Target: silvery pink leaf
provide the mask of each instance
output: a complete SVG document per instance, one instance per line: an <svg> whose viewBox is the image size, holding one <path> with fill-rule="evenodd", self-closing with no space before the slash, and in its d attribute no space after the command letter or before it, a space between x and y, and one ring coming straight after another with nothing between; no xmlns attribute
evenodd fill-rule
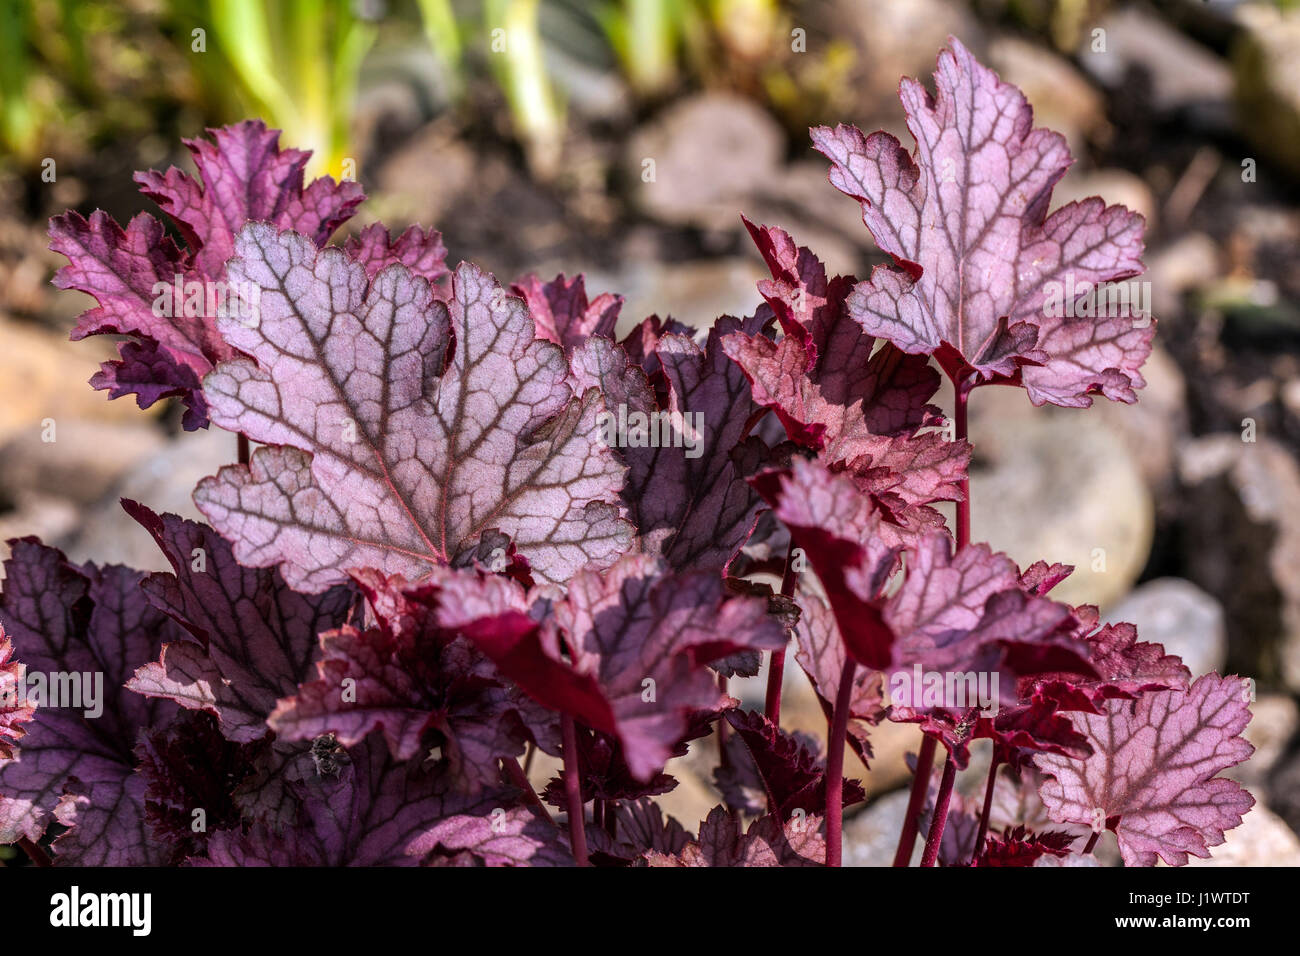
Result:
<svg viewBox="0 0 1300 956"><path fill-rule="evenodd" d="M808 446L826 449L827 461L843 461L856 456L845 446L865 435L914 434L919 427L934 420L940 410L927 404L939 387L939 376L924 356L907 355L888 343L879 344L848 313L845 301L855 281L851 276L828 277L824 265L808 248L797 246L789 234L776 227L760 227L745 219L747 227L774 278L759 282L759 290L780 322L786 337L780 344L757 336L729 335L723 344L729 355L741 364L756 388L756 401L780 414L791 436L820 432L821 444Z"/></svg>
<svg viewBox="0 0 1300 956"><path fill-rule="evenodd" d="M1100 714L1103 701L1110 699L1134 699L1146 691L1187 688L1193 677L1179 656L1166 654L1163 645L1139 641L1135 626L1128 623L1106 624L1093 631L1090 626L1092 615L1088 615L1078 632L1095 673L1091 677L1065 671L1037 674L1027 682L1031 685L1024 692L1056 701L1061 709L1086 711Z"/></svg>
<svg viewBox="0 0 1300 956"><path fill-rule="evenodd" d="M1042 753L1034 761L1046 777L1039 791L1053 821L1111 829L1117 834L1121 855L1128 866L1152 866L1159 858L1169 865L1184 866L1189 856L1210 857L1209 848L1225 842L1224 832L1240 824L1242 816L1254 805L1254 798L1236 782L1217 775L1246 760L1255 749L1240 735L1250 720L1248 681L1211 673L1201 677L1188 688L1146 692L1136 701L1106 700L1103 714L1074 714L1072 719L1089 740L1095 752L1085 762Z"/></svg>
<svg viewBox="0 0 1300 956"><path fill-rule="evenodd" d="M824 266L807 247L798 247L789 235L776 227L759 227L745 221L774 278L760 282L758 287L786 333L779 342L760 334L731 333L722 340L723 348L749 379L756 404L774 411L791 440L818 453L819 460L846 471L892 515L892 523L916 531L939 522L920 512L938 500L959 500L971 449L965 441L949 442L936 432L918 433L920 426L939 422L938 409L926 404L938 388L939 377L924 355L907 355L888 342L880 345L849 315L845 300L855 280L841 275L828 280Z"/></svg>
<svg viewBox="0 0 1300 956"><path fill-rule="evenodd" d="M142 409L163 397L179 396L187 403L186 429L206 427L207 416L199 381L214 364L235 355L216 332L217 292L225 299L225 263L232 253L235 233L248 221L263 221L298 230L322 245L364 198L359 185L322 178L303 188L303 170L310 154L278 146L279 132L268 129L258 120L209 131L213 141L187 140L202 182L173 167L165 173L150 171L136 174L142 193L154 199L176 224L188 247L182 250L165 234L162 223L145 214L135 216L124 230L101 210L85 219L73 211L50 220L51 249L66 256L70 263L55 276L55 285L94 295L99 306L82 314L72 338L111 332L129 336L120 346L121 361L106 362L91 383L114 398L134 392Z"/></svg>
<svg viewBox="0 0 1300 956"><path fill-rule="evenodd" d="M147 696L168 698L187 708L207 710L219 719L222 732L233 741L248 742L267 735L266 719L279 699L293 692L313 674L319 651L319 633L342 626L358 597L354 588L339 585L318 595L304 595L290 589L276 569L248 569L235 562L229 543L205 525L168 514L160 516L134 501L123 501L124 509L152 535L173 568L172 573L154 573L141 585L153 605L170 616L188 632L184 640L164 646L160 659L141 667L127 683L128 688Z"/></svg>
<svg viewBox="0 0 1300 956"><path fill-rule="evenodd" d="M576 399L562 349L534 339L533 324L521 300L504 294L492 277L465 263L455 271L450 306L436 300L427 282L399 265L389 266L368 283L364 268L339 250L319 250L302 235L254 223L239 233L230 276L261 289L259 322L220 321L230 345L253 357L224 363L204 380L214 422L271 446L256 450L249 466L229 467L198 485L194 499L213 525L233 542L237 560L253 567L280 566L290 586L316 593L345 579L347 570L367 567L415 579L475 548L488 531L508 534L539 581L561 583L586 562L607 563L629 546L631 533L617 506L624 468L598 438L599 392L591 388Z"/></svg>
<svg viewBox="0 0 1300 956"><path fill-rule="evenodd" d="M831 183L861 203L865 222L880 248L892 256L898 268L880 267L849 296L849 310L868 333L886 338L909 354L934 354L954 381L976 371L980 378L1022 382L1035 404L1089 405L1093 391L1129 403L1144 382L1138 370L1149 352L1154 324L1125 308L1070 318L1073 300L1054 310L1050 298L1140 274L1144 220L1129 210L1094 198L1068 204L1048 215L1052 190L1072 161L1062 135L1033 127L1032 110L1018 89L1002 82L954 38L939 56L934 97L916 80L903 79L899 92L917 148L913 156L888 132L866 136L854 127L814 128L814 146L831 160Z"/></svg>
<svg viewBox="0 0 1300 956"><path fill-rule="evenodd" d="M797 646L795 658L812 684L820 706L828 721L833 715L833 707L847 654L844 643L831 608L818 597L805 591L797 596L801 612L795 631ZM887 716L888 710L882 694L882 674L878 671L861 667L855 671L854 686L850 699L850 718L847 730L849 744L866 766L872 755L868 728L877 724Z"/></svg>
<svg viewBox="0 0 1300 956"><path fill-rule="evenodd" d="M580 274L568 279L562 274L545 284L535 275L529 274L513 283L509 290L524 299L535 323L537 336L559 345L569 352L594 335L612 339L623 300L621 296L604 293L589 301L587 296L584 276Z"/></svg>
<svg viewBox="0 0 1300 956"><path fill-rule="evenodd" d="M803 559L815 570L832 609L848 655L871 669L882 670L891 665L894 637L881 615L879 598L891 574L896 570L901 549L888 543L880 532L882 521L879 511L847 475L833 473L822 465L796 457L788 470L765 471L751 481L787 528Z"/></svg>
<svg viewBox="0 0 1300 956"><path fill-rule="evenodd" d="M614 732L624 747L624 755L633 776L644 781L663 767L678 740L687 735L691 712L715 710L729 701L719 693L715 677L706 665L740 649L769 650L786 645L784 629L766 613L766 602L759 599L726 596L721 578L710 573L666 574L662 563L648 556L626 556L605 574L586 569L573 579L564 601L555 605L555 623L570 650L575 671L595 676L615 718Z"/></svg>
<svg viewBox="0 0 1300 956"><path fill-rule="evenodd" d="M235 234L249 221L265 222L309 236L317 245L323 245L341 224L349 219L365 196L357 182L335 182L329 177L320 177L304 187L304 171L311 152L279 148L279 130L270 130L259 120L250 120L208 131L213 142L197 139L185 141L200 174L201 182L172 166L164 174L152 170L135 174L143 193L156 201L175 222L188 242L198 270L206 276L218 277L234 251Z"/></svg>
<svg viewBox="0 0 1300 956"><path fill-rule="evenodd" d="M0 621L27 669L28 695L32 695L35 675L44 676L46 698L39 701L16 760L0 762L0 842L40 838L53 818L68 828L53 845L58 862L76 865L159 865L169 860L172 847L152 835L145 816L145 781L136 771L135 747L140 732L168 718L176 709L169 701L153 700L128 692L123 686L136 667L156 658L164 641L180 639L179 627L149 603L139 585L144 574L119 566L78 566L32 537L12 541L0 602Z"/></svg>
<svg viewBox="0 0 1300 956"><path fill-rule="evenodd" d="M752 531L761 500L744 478L764 462L771 452L761 438L745 435L757 408L751 398L748 380L721 350L724 338L745 328L756 335L762 320L721 317L710 332L704 349L684 334L668 334L657 341L654 354L667 384L661 401L642 367L631 362L624 349L601 337L590 338L573 353L572 365L579 387L598 387L605 396L604 440L613 446L629 468L622 498L630 518L639 531L641 550L662 556L674 570L723 570Z"/></svg>

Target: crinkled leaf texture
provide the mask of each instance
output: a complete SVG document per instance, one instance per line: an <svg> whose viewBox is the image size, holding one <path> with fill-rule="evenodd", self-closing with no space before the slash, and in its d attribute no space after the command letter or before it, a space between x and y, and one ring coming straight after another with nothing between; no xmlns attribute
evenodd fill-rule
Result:
<svg viewBox="0 0 1300 956"><path fill-rule="evenodd" d="M573 354L572 365L579 387L598 387L605 397L607 416L601 436L627 464L628 472L622 498L629 516L638 531L640 550L662 556L674 570L723 570L751 533L762 501L744 479L768 460L771 450L759 436L746 434L758 409L753 401L748 380L723 352L722 343L729 334L760 334L771 317L765 311L744 321L723 315L710 331L703 349L687 334L675 331L654 338L653 350L638 365L623 347L601 337L588 338ZM649 376L645 367L652 358L657 373ZM655 379L662 379L662 393L655 386Z"/></svg>
<svg viewBox="0 0 1300 956"><path fill-rule="evenodd" d="M623 298L610 293L603 293L590 301L587 296L584 276L578 275L568 280L562 273L553 280L543 283L537 276L530 274L511 284L511 292L523 298L535 323L537 336L559 345L569 352L593 336L600 336L612 340Z"/></svg>
<svg viewBox="0 0 1300 956"><path fill-rule="evenodd" d="M820 460L850 473L861 488L871 494L893 524L912 529L942 524L942 519L928 505L941 500L959 500L971 450L966 441L948 441L937 431L918 433L918 428L940 422L939 409L927 404L938 388L939 377L924 355L908 355L887 341L881 345L850 316L845 302L854 280L845 276L830 277L815 255L777 227L758 227L745 221L774 278L759 283L759 290L781 323L785 336L778 342L763 334L729 333L722 341L723 348L751 382L756 403L775 412L793 442L816 451Z"/></svg>
<svg viewBox="0 0 1300 956"><path fill-rule="evenodd" d="M31 720L35 710L25 693L20 693L20 685L25 669L19 661L13 659L11 642L5 634L4 627L0 623L0 761L14 757L14 745L24 734L23 725Z"/></svg>
<svg viewBox="0 0 1300 956"><path fill-rule="evenodd" d="M33 675L74 675L79 695L72 697L72 686L59 681L57 707L39 701L16 760L0 761L0 842L41 838L52 817L69 828L53 842L57 862L78 865L160 865L170 861L171 846L151 835L145 812L145 780L137 773L134 749L141 731L163 723L176 709L172 703L132 694L123 687L135 668L157 657L163 642L180 639L179 629L164 613L150 605L139 585L144 574L119 566L78 566L32 537L13 541L0 600L0 621L27 668L30 695Z"/></svg>
<svg viewBox="0 0 1300 956"><path fill-rule="evenodd" d="M286 754L278 772L282 778L284 798L291 808L290 821L279 829L264 821L248 827L217 830L209 836L207 855L191 861L199 865L242 866L396 866L418 864L426 836L445 821L461 814L486 814L498 807L509 811L517 805L519 795L510 788L499 786L468 794L457 787L454 776L442 768L428 768L419 760L395 760L379 735L371 735L352 747L321 751L330 744L317 741L309 751L306 747Z"/></svg>
<svg viewBox="0 0 1300 956"><path fill-rule="evenodd" d="M713 867L798 867L825 865L825 848L821 817L812 815L794 817L783 824L771 816L762 816L743 831L740 821L722 806L713 808L701 824L697 839L687 844L679 853L671 855L652 851L645 856L650 866Z"/></svg>
<svg viewBox="0 0 1300 956"><path fill-rule="evenodd" d="M146 696L168 698L188 708L205 710L218 718L222 732L232 741L249 742L267 735L266 720L280 697L287 696L312 675L319 652L319 633L342 626L358 598L355 589L341 584L317 595L304 595L290 589L276 569L250 569L238 565L227 542L207 526L170 514L160 516L134 501L123 501L127 511L151 533L171 564L173 573L153 573L141 584L151 604L177 621L187 632L184 640L165 645L159 659L140 668L127 684L128 688Z"/></svg>
<svg viewBox="0 0 1300 956"><path fill-rule="evenodd" d="M767 798L768 811L783 821L788 820L798 811L810 814L824 815L827 785L824 766L816 752L809 749L806 743L776 726L759 711L730 711L726 718L747 749ZM840 782L844 808L865 800L865 793L857 781L845 779Z"/></svg>
<svg viewBox="0 0 1300 956"><path fill-rule="evenodd" d="M87 220L73 211L50 220L50 248L70 261L55 277L55 285L94 295L99 306L82 314L72 338L112 332L128 337L119 347L121 359L105 363L92 381L95 388L109 390L111 399L134 393L143 409L163 397L180 396L188 406L184 421L186 429L205 428L209 419L199 380L217 363L236 354L217 332L218 290L224 298L225 261L233 254L235 233L249 220L294 229L322 245L365 198L358 184L321 178L304 187L302 173L311 153L278 147L279 133L256 120L208 131L213 140L186 140L202 181L172 167L165 173L150 171L135 175L143 193L156 201L179 230L187 245L181 249L166 235L163 224L147 214L136 215L124 229L100 209Z"/></svg>
<svg viewBox="0 0 1300 956"><path fill-rule="evenodd" d="M720 577L706 572L669 573L661 560L649 555L626 555L605 572L586 568L574 577L565 596L553 604L553 614L535 627L520 613L464 623L466 631L519 687L547 707L575 716L586 726L618 738L630 774L644 782L658 774L681 740L690 734L693 714L718 711L732 702L719 691L715 673L706 666L742 649L769 650L785 646L785 629L768 614L764 599L728 596ZM445 602L446 614L461 616L456 607Z"/></svg>
<svg viewBox="0 0 1300 956"><path fill-rule="evenodd" d="M955 382L975 371L980 378L1022 383L1034 403L1086 407L1096 391L1115 401L1135 402L1134 390L1145 385L1139 369L1149 352L1155 323L1124 303L1075 318L1074 297L1083 300L1083 290L1140 274L1144 222L1140 215L1094 198L1067 204L1048 215L1052 190L1072 161L1062 135L1033 127L1033 112L1020 91L983 66L954 38L938 58L934 97L917 80L903 79L899 92L917 151L911 156L890 133L864 134L853 126L813 129L814 146L831 160L831 183L861 203L865 222L881 249L890 254L898 268L880 266L852 291L848 310L867 332L887 339L909 354L934 354ZM1073 297L1056 310L1048 298Z"/></svg>
<svg viewBox="0 0 1300 956"><path fill-rule="evenodd" d="M1202 676L1186 690L1149 691L1134 702L1120 699L1107 701L1101 714L1078 714L1073 717L1095 751L1086 761L1070 760L1054 754L1040 754L1034 762L1047 777L1039 790L1050 817L1059 822L1108 827L1116 832L1122 857L1127 865L1153 866L1158 857L1171 865L1185 865L1189 855L1209 857L1209 847L1224 843L1224 832L1240 824L1255 799L1236 782L1217 775L1247 759L1255 748L1240 736L1250 719L1248 681L1212 673Z"/></svg>
<svg viewBox="0 0 1300 956"><path fill-rule="evenodd" d="M805 591L798 598L801 613L795 631L797 644L796 659L812 684L820 706L829 723L833 716L833 702L836 698L847 654L845 645L831 608L818 597ZM850 716L847 730L848 742L866 767L872 755L868 728L876 725L889 714L883 696L882 673L868 668L860 667L855 670L853 690L850 697Z"/></svg>
<svg viewBox="0 0 1300 956"><path fill-rule="evenodd" d="M534 807L516 807L509 809L495 807L485 814L457 814L441 821L412 842L407 853L422 856L426 865L464 865L467 857L482 866L573 866L573 860L566 838L549 818Z"/></svg>
<svg viewBox="0 0 1300 956"><path fill-rule="evenodd" d="M477 572L438 569L433 580L415 588L370 572L359 578L377 620L376 627L360 628L347 625L321 635L322 659L318 662L316 679L307 681L277 706L268 723L283 739L304 740L331 734L347 747L358 743L373 731L380 730L397 760L426 756L433 748L461 785L471 790L494 782L498 776L498 759L520 756L531 739L555 751L558 735L545 714L528 698L506 682L492 661L455 629L441 627L436 618L436 604L443 598L460 607L458 577L477 579ZM511 581L495 577L501 586L486 592L502 596L517 590ZM510 614L514 603L507 598L491 605L490 612Z"/></svg>
<svg viewBox="0 0 1300 956"><path fill-rule="evenodd" d="M493 278L464 263L453 276L450 307L435 298L427 281L395 263L368 280L365 268L338 250L322 249L297 233L254 223L239 232L228 274L261 289L259 321L245 325L235 317L218 322L230 345L253 358L224 362L204 380L214 422L270 446L256 450L249 466L231 466L199 484L194 500L216 528L233 541L237 560L252 567L280 566L289 585L315 593L345 580L348 570L370 568L414 579L473 550L487 531L508 534L539 581L562 583L587 562L608 563L629 546L632 534L617 505L624 468L598 441L596 422L602 399L594 388L575 398L563 349L534 339L533 323L522 301L504 294Z"/></svg>

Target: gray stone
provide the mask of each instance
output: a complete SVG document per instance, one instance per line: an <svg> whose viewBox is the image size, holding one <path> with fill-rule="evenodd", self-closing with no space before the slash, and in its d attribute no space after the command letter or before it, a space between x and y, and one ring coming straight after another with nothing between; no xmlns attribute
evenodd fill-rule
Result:
<svg viewBox="0 0 1300 956"><path fill-rule="evenodd" d="M784 133L774 118L749 99L726 93L704 93L681 99L631 138L624 153L624 173L632 186L634 202L647 214L663 222L730 230L745 199L761 190L779 174L785 143Z"/></svg>
<svg viewBox="0 0 1300 956"><path fill-rule="evenodd" d="M1225 123L1229 118L1233 81L1229 65L1199 44L1186 37L1156 16L1134 7L1115 9L1082 34L1078 57L1083 67L1103 86L1119 92L1136 74L1149 77L1151 85L1151 106L1160 111L1195 110L1201 118ZM1093 50L1093 29L1105 30L1105 52Z"/></svg>
<svg viewBox="0 0 1300 956"><path fill-rule="evenodd" d="M59 497L82 504L95 503L110 491L121 476L141 461L158 452L166 443L161 431L146 419L133 423L56 419L48 436L42 428L23 429L0 449L0 459L5 465L0 471L0 499L15 500L27 489L37 490L43 496Z"/></svg>
<svg viewBox="0 0 1300 956"><path fill-rule="evenodd" d="M886 867L892 865L908 804L909 792L905 789L884 795L844 822L842 838L842 861L844 866L863 867ZM917 864L923 851L923 840L917 839L913 852L912 865Z"/></svg>
<svg viewBox="0 0 1300 956"><path fill-rule="evenodd" d="M1280 682L1293 691L1300 690L1300 468L1286 447L1269 438L1256 435L1254 441L1243 440L1243 435L1221 434L1191 440L1180 448L1178 467L1184 489L1188 577L1220 600L1225 608L1231 643L1230 666L1266 687Z"/></svg>
<svg viewBox="0 0 1300 956"><path fill-rule="evenodd" d="M1076 571L1053 590L1053 597L1071 603L1111 604L1131 589L1147 560L1153 533L1153 503L1139 466L1122 438L1095 416L1076 410L1047 411L1033 408L1018 389L980 389L972 398L970 437L978 452L971 478L972 541L986 541L995 549L1007 552L1022 568L1039 560L1072 564Z"/></svg>
<svg viewBox="0 0 1300 956"><path fill-rule="evenodd" d="M1128 622L1136 625L1142 641L1162 644L1168 652L1180 656L1195 678L1211 671L1222 672L1227 656L1227 642L1223 608L1215 598L1188 581L1177 578L1163 578L1144 583L1108 610L1104 617L1109 622Z"/></svg>
<svg viewBox="0 0 1300 956"><path fill-rule="evenodd" d="M117 562L144 570L166 570L168 565L152 538L123 511L118 496L137 500L159 513L171 512L197 520L203 520L192 500L193 488L202 478L215 474L222 466L234 463L237 458L236 436L213 426L205 431L182 434L152 456L142 461L122 479L114 496L90 509L77 533L66 542L66 550L73 560L93 560L100 563Z"/></svg>
<svg viewBox="0 0 1300 956"><path fill-rule="evenodd" d="M1188 865L1195 867L1300 867L1300 839L1284 821L1260 802L1257 794L1257 803L1244 817L1241 825L1225 833L1225 844L1210 848L1211 858L1189 857Z"/></svg>

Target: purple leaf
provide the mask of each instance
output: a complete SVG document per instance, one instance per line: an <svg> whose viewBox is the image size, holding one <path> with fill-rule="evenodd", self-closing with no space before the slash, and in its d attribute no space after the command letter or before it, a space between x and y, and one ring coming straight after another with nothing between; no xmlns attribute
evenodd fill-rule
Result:
<svg viewBox="0 0 1300 956"><path fill-rule="evenodd" d="M511 285L510 291L524 299L535 323L537 337L561 345L568 353L594 335L612 340L616 323L623 301L621 296L605 293L589 301L586 293L584 276L578 274L568 281L562 273L552 281L544 283L535 275L528 274Z"/></svg>
<svg viewBox="0 0 1300 956"><path fill-rule="evenodd" d="M119 566L74 565L57 549L46 547L32 537L12 541L0 603L0 620L27 668L29 697L35 674L44 675L49 695L58 697L57 703L39 701L16 760L0 763L0 842L12 842L21 837L38 840L53 817L69 828L53 843L58 862L76 865L158 865L168 861L172 847L152 836L145 815L145 780L135 772L137 735L175 712L171 702L148 699L126 691L123 686L135 668L157 657L163 641L180 639L179 629L167 616L150 605L139 585L144 574Z"/></svg>
<svg viewBox="0 0 1300 956"><path fill-rule="evenodd" d="M720 806L714 808L700 826L698 838L673 855L657 852L646 854L650 866L709 867L736 867L819 866L825 863L825 842L821 832L821 820L818 816L797 817L783 824L769 816L758 818L743 832L738 820Z"/></svg>
<svg viewBox="0 0 1300 956"><path fill-rule="evenodd" d="M494 664L467 639L439 625L436 619L437 586L404 590L404 583L371 576L363 582L379 625L362 630L348 625L321 635L322 654L316 680L307 681L277 706L268 723L283 739L302 740L333 733L342 745L353 746L378 729L397 759L411 759L435 749L466 788L480 787L498 779L498 759L521 756L530 737L524 718L531 715L520 693L505 683ZM474 572L444 572L447 579ZM507 609L497 606L490 611L498 615Z"/></svg>
<svg viewBox="0 0 1300 956"><path fill-rule="evenodd" d="M808 749L804 742L785 732L758 712L731 711L725 717L745 745L756 767L768 800L768 811L783 821L790 819L797 809L824 816L827 786L824 767L817 753ZM865 793L856 781L844 779L837 782L843 789L843 805L847 807L865 800Z"/></svg>
<svg viewBox="0 0 1300 956"><path fill-rule="evenodd" d="M405 866L418 863L410 848L443 821L458 814L487 813L497 807L514 808L518 799L508 788L485 789L473 796L459 791L452 776L440 770L430 770L418 760L395 761L382 741L373 735L352 748L335 747L327 754L328 740L310 752L305 748L289 761L284 789L296 808L293 823L279 832L263 822L244 829L217 830L210 835L207 856L191 861L201 865L238 866Z"/></svg>
<svg viewBox="0 0 1300 956"><path fill-rule="evenodd" d="M661 402L641 366L632 363L622 348L603 338L591 338L574 352L572 366L580 387L598 387L606 397L602 439L617 450L629 468L622 497L630 517L640 533L642 551L662 555L674 570L723 570L750 534L762 501L744 479L765 461L771 452L758 436L745 437L756 410L746 378L721 350L724 337L745 328L756 333L762 321L722 317L715 325L703 350L685 335L669 334L658 340L654 354L666 381L666 398Z"/></svg>
<svg viewBox="0 0 1300 956"><path fill-rule="evenodd" d="M261 289L260 320L254 327L223 319L220 328L233 346L257 359L225 362L204 380L214 422L272 446L256 450L249 466L229 467L199 484L194 497L206 517L233 542L236 559L255 568L279 565L291 586L316 593L345 579L347 570L368 567L414 579L476 547L488 530L508 534L539 580L561 583L588 560L606 564L629 545L630 532L616 505L624 468L599 442L596 421L602 400L594 388L575 400L562 349L533 339L532 321L520 300L504 294L490 276L464 263L453 278L450 308L434 298L426 281L395 264L368 282L363 267L336 250L319 251L301 235L254 223L240 233L229 274Z"/></svg>
<svg viewBox="0 0 1300 956"><path fill-rule="evenodd" d="M395 239L391 238L386 227L376 222L345 241L343 248L353 259L362 264L369 279L373 280L382 269L393 264L402 264L414 274L423 277L438 290L438 297L445 300L451 272L446 263L447 251L440 232L432 229L426 230L417 225L409 227Z"/></svg>
<svg viewBox="0 0 1300 956"><path fill-rule="evenodd" d="M143 666L127 684L128 688L147 696L168 698L188 708L207 710L219 719L222 732L232 741L249 742L267 735L266 720L279 698L290 694L313 673L319 649L318 634L344 624L356 599L356 590L342 585L317 595L303 595L289 589L276 569L247 569L236 563L228 543L207 526L169 514L160 516L135 502L123 501L124 509L152 534L174 571L149 575L142 586L151 603L174 619L188 632L186 640L164 646L160 660Z"/></svg>

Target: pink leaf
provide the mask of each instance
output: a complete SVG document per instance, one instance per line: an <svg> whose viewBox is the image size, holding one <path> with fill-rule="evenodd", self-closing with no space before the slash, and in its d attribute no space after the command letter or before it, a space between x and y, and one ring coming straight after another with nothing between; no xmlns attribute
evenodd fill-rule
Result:
<svg viewBox="0 0 1300 956"><path fill-rule="evenodd" d="M1063 136L1032 126L1032 110L1018 89L1002 82L955 39L939 56L934 97L917 80L903 79L899 92L917 148L913 156L888 132L865 136L854 127L814 128L813 144L832 161L831 183L861 203L864 220L877 242L900 268L878 267L848 298L849 311L869 334L882 336L910 354L934 354L955 381L974 371L982 378L1023 382L1033 402L1086 407L1093 391L1129 403L1144 382L1138 370L1148 354L1155 324L1127 308L1107 309L1107 316L1063 317L1074 310L1070 293L1141 273L1142 217L1094 198L1071 203L1048 215L1052 189L1072 162ZM1050 307L1053 294L1061 310Z"/></svg>
<svg viewBox="0 0 1300 956"><path fill-rule="evenodd" d="M1240 736L1250 719L1248 685L1241 678L1204 674L1189 689L1148 692L1136 701L1107 700L1102 714L1078 714L1073 717L1095 751L1085 762L1041 753L1034 761L1047 778L1039 791L1053 821L1108 828L1116 832L1123 861L1129 865L1153 866L1158 856L1170 865L1185 865L1189 855L1209 857L1209 847L1224 843L1224 832L1238 825L1255 800L1238 783L1217 775L1247 759L1255 748Z"/></svg>
<svg viewBox="0 0 1300 956"><path fill-rule="evenodd" d="M315 592L345 580L347 570L367 567L415 579L475 548L486 531L508 534L539 580L561 583L588 561L607 563L628 546L631 534L616 505L624 469L598 439L596 419L602 400L594 388L575 399L563 350L533 338L532 322L521 300L505 295L490 276L465 263L455 271L450 307L435 299L426 281L399 265L388 266L369 283L363 267L337 250L319 251L303 236L254 223L240 233L230 274L261 289L260 322L221 321L221 330L233 346L253 357L221 364L204 382L215 422L273 446L256 451L249 466L233 466L200 483L194 498L214 526L234 542L236 558L253 567L279 565L291 586Z"/></svg>
<svg viewBox="0 0 1300 956"><path fill-rule="evenodd" d="M5 634L4 627L0 623L0 760L11 759L14 755L14 746L24 735L23 725L32 719L35 709L25 693L20 693L20 685L25 669L22 664L12 658L12 645Z"/></svg>

